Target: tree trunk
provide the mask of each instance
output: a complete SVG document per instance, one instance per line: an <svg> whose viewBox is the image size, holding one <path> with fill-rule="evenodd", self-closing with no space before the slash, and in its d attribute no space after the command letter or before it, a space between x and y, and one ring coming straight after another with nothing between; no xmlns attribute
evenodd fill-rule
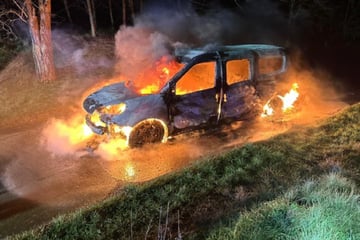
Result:
<svg viewBox="0 0 360 240"><path fill-rule="evenodd" d="M109 13L111 25L113 30L115 29L114 24L113 12L112 5L112 0L110 0L108 1L109 9Z"/></svg>
<svg viewBox="0 0 360 240"><path fill-rule="evenodd" d="M67 0L63 0L64 5L65 9L68 19L71 24L73 23L69 8L68 3L68 1Z"/></svg>
<svg viewBox="0 0 360 240"><path fill-rule="evenodd" d="M134 1L133 0L129 0L129 4L131 13L131 21L134 22L135 16L135 10Z"/></svg>
<svg viewBox="0 0 360 240"><path fill-rule="evenodd" d="M141 12L142 12L143 6L143 1L141 0L139 0L139 7L138 11Z"/></svg>
<svg viewBox="0 0 360 240"><path fill-rule="evenodd" d="M36 72L41 82L50 82L55 80L56 78L55 68L53 56L53 52L51 36L51 0L38 0L38 15L31 0L25 0L26 11L28 15L28 19L29 29L31 37L32 43L32 49Z"/></svg>
<svg viewBox="0 0 360 240"><path fill-rule="evenodd" d="M95 12L93 0L87 0L87 6L89 18L91 29L91 35L92 37L96 37L96 25Z"/></svg>
<svg viewBox="0 0 360 240"><path fill-rule="evenodd" d="M126 19L127 19L126 12L126 0L122 0L122 10L123 24L124 26L128 25L125 23L127 22Z"/></svg>

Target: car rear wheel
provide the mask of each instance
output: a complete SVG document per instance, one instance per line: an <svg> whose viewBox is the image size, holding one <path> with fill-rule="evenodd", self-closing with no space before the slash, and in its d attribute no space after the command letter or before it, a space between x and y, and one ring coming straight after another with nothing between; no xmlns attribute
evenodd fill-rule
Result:
<svg viewBox="0 0 360 240"><path fill-rule="evenodd" d="M146 120L141 122L134 126L134 127L130 134L128 139L128 143L129 147L133 148L136 147L140 147L146 144L153 143L155 143L166 142L168 135L167 127L163 121L156 119L148 119Z"/></svg>

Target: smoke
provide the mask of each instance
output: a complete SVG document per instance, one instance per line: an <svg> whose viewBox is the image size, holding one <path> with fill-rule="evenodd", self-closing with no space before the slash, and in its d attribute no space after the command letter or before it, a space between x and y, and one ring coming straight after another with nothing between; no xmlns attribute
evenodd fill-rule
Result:
<svg viewBox="0 0 360 240"><path fill-rule="evenodd" d="M155 63L163 56L171 56L172 43L168 37L160 33L141 26L135 26L133 27L122 27L115 36L115 54L117 58L116 71L120 73L130 80L136 79L140 73L142 73L150 68L155 67Z"/></svg>
<svg viewBox="0 0 360 240"><path fill-rule="evenodd" d="M78 115L67 121L58 119L53 119L49 121L42 131L42 137L40 143L44 148L54 156L79 155L83 154L84 149L86 146L86 141L91 135L90 130L85 127L84 121L84 117L82 114L78 114Z"/></svg>
<svg viewBox="0 0 360 240"><path fill-rule="evenodd" d="M240 5L235 5L231 8L226 8L219 3L209 4L209 8L203 13L196 12L191 4L179 6L174 6L173 1L169 4L160 4L155 1L150 3L145 7L144 11L135 21L135 26L145 26L150 29L163 33L171 39L191 45L196 45L198 46L215 43L224 44L238 44L248 42L275 43L285 37L287 23L275 2L267 0L261 0L259 1L247 1Z"/></svg>
<svg viewBox="0 0 360 240"><path fill-rule="evenodd" d="M111 39L88 39L83 35L68 29L54 29L52 32L52 40L54 51L54 58L56 66L60 75L64 75L64 70L67 74L71 73L76 76L84 77L96 71L106 70L109 71L113 66L113 46Z"/></svg>
<svg viewBox="0 0 360 240"><path fill-rule="evenodd" d="M95 154L99 156L103 159L107 161L115 161L119 160L119 156L124 155L124 151L128 149L127 144L125 139L111 139L105 142L101 142L96 150Z"/></svg>
<svg viewBox="0 0 360 240"><path fill-rule="evenodd" d="M286 22L273 3L270 1L263 0L255 3L251 1L243 6L244 9L237 8L232 10L216 7L205 14L201 15L195 11L190 4L184 4L180 7L172 2L160 2L154 1L145 6L143 12L135 18L133 26L121 26L115 37L115 53L116 59L115 72L124 76L128 80L133 81L137 78L138 74L149 68L154 67L156 63L161 57L166 56L171 59L174 49L181 47L204 47L208 45L234 44L249 43L269 43L276 44L284 41L286 30Z"/></svg>

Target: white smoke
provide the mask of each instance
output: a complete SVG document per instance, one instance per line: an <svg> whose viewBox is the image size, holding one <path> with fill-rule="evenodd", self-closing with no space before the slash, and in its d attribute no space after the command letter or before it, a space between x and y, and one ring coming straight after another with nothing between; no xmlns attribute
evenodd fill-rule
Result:
<svg viewBox="0 0 360 240"><path fill-rule="evenodd" d="M106 52L109 52L107 48L110 48L112 41L106 41L103 39L94 39L91 41L84 36L70 30L54 29L52 32L52 40L54 51L54 56L55 64L58 69L64 69L68 70L70 68L79 76L85 75L97 69L112 68L113 64L112 55L107 57Z"/></svg>
<svg viewBox="0 0 360 240"><path fill-rule="evenodd" d="M147 28L139 25L140 26L128 27L122 27L115 36L115 54L117 58L116 71L119 72L127 78L131 80L136 78L139 73L144 72L145 69L150 68L163 56L171 55L172 44L170 39L165 35Z"/></svg>

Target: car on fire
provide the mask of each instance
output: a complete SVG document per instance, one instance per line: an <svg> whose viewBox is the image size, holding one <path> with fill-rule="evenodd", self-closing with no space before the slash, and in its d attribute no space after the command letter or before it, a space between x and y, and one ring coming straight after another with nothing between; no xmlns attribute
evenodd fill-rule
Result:
<svg viewBox="0 0 360 240"><path fill-rule="evenodd" d="M112 137L120 137L125 139L129 147L138 147L149 143L166 142L169 137L191 130L202 128L206 128L233 121L253 119L261 113L263 105L274 94L276 82L286 73L288 62L285 49L279 46L263 44L248 44L244 45L231 45L194 49L179 49L175 51L174 58L180 69L169 76L168 69L163 70L165 76L159 76L162 80L156 91L145 93L139 89L133 88L125 82L119 82L104 87L88 96L83 103L83 107L87 112L86 123L94 133L101 135L107 134Z"/></svg>

